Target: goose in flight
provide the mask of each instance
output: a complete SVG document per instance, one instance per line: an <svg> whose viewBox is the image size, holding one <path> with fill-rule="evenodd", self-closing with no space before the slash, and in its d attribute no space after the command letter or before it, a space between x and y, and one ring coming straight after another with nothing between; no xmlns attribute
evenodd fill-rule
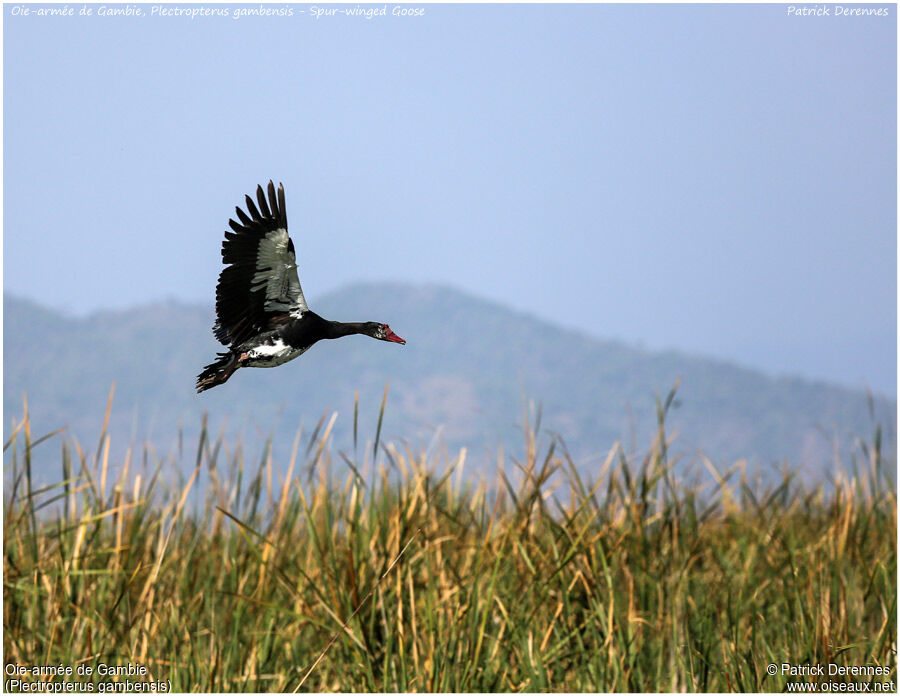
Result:
<svg viewBox="0 0 900 696"><path fill-rule="evenodd" d="M299 282L294 244L288 235L284 190L280 183L277 192L271 180L268 185L268 201L261 185L257 187L258 209L249 195L245 197L247 213L236 207L237 221L229 219L230 231L226 231L221 251L225 267L219 277L216 293L216 320L213 330L215 337L229 348L197 376L196 389L200 392L224 383L241 367L276 367L301 355L320 339L332 339L354 334L363 334L379 340L405 344L405 340L396 335L387 324L376 322L349 323L326 320L309 309Z"/></svg>

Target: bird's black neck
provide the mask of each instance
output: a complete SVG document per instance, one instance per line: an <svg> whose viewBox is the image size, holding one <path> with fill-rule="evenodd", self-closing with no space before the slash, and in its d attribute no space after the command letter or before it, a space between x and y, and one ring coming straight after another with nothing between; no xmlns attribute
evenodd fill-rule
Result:
<svg viewBox="0 0 900 696"><path fill-rule="evenodd" d="M324 338L333 339L355 334L360 334L365 333L366 324L362 322L350 322L326 321L326 328Z"/></svg>

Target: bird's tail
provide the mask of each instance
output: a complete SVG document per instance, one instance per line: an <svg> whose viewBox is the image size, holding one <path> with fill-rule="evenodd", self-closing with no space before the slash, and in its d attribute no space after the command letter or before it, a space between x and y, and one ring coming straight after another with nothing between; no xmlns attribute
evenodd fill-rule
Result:
<svg viewBox="0 0 900 696"><path fill-rule="evenodd" d="M226 382L238 367L237 355L230 351L225 353L218 353L218 360L206 366L197 378L196 389L198 393Z"/></svg>

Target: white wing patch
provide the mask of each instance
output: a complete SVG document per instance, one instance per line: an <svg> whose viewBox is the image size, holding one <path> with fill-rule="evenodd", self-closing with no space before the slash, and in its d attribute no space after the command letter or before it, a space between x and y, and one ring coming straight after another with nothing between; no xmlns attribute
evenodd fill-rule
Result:
<svg viewBox="0 0 900 696"><path fill-rule="evenodd" d="M251 291L265 290L266 301L264 307L267 312L286 311L296 318L308 310L299 281L295 256L288 248L289 238L286 228L279 228L268 233L260 240L257 253L257 270L251 282Z"/></svg>
<svg viewBox="0 0 900 696"><path fill-rule="evenodd" d="M285 363L297 357L309 349L307 348L294 348L284 343L280 338L271 343L264 343L253 348L248 352L246 361L243 365L251 367L274 367Z"/></svg>
<svg viewBox="0 0 900 696"><path fill-rule="evenodd" d="M292 349L279 339L271 343L264 343L253 348L248 352L252 358L259 358L276 356L290 352Z"/></svg>

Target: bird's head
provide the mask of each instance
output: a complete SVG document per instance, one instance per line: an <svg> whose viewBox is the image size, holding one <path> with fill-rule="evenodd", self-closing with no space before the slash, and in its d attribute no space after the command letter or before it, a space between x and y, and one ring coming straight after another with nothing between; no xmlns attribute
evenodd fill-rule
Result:
<svg viewBox="0 0 900 696"><path fill-rule="evenodd" d="M405 345L406 341L395 334L388 325L375 322L370 322L366 327L370 330L366 332L372 337L377 339L402 344L400 345Z"/></svg>

